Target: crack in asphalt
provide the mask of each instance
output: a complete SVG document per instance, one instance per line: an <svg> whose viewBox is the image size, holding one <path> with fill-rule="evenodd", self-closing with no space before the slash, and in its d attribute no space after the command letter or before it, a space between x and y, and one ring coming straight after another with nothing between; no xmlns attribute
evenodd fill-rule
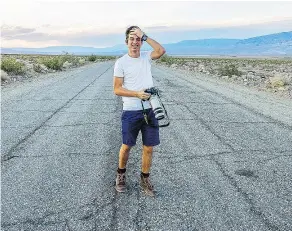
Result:
<svg viewBox="0 0 292 231"><path fill-rule="evenodd" d="M141 192L140 185L137 181L135 184L136 193L136 197L138 205L137 211L135 217L135 221L134 221L136 229L137 230L141 230L141 226L140 226L142 218L142 211L143 211L145 206L144 205L143 201L141 201ZM134 165L136 166L139 162L140 164L140 159L138 158L135 158L135 160L133 164ZM137 156L140 157L140 155L134 155L137 157Z"/></svg>
<svg viewBox="0 0 292 231"><path fill-rule="evenodd" d="M28 218L26 220L19 222L12 222L10 223L6 222L2 222L1 225L2 228L5 228L19 226L29 225L36 226L42 225L46 226L58 224L62 224L64 223L63 219L62 221L44 221L48 218L52 216L62 214L60 213L65 212L69 210L63 210L65 211L54 213L49 213L45 215L42 217L32 219Z"/></svg>
<svg viewBox="0 0 292 231"><path fill-rule="evenodd" d="M103 101L103 100L107 101L112 102L113 99L105 98L97 98L99 99L91 98L83 98L81 99L74 99L74 101L93 101L91 100L96 101Z"/></svg>
<svg viewBox="0 0 292 231"><path fill-rule="evenodd" d="M88 123L78 123L74 124L62 125L44 125L44 127L60 128L69 127L83 126L86 125L108 125L112 124L112 119L111 121L103 123L98 122Z"/></svg>
<svg viewBox="0 0 292 231"><path fill-rule="evenodd" d="M11 148L8 152L8 153L3 155L3 157L1 157L1 162L3 163L8 161L13 158L13 153L18 147L18 146L26 141L37 131L44 126L46 122L50 120L55 115L60 111L75 98L79 95L86 89L95 82L105 73L110 69L112 68L112 65L110 65L107 69L98 76L86 86L79 91L75 96L70 99L53 113L45 120L38 126L35 128L27 135Z"/></svg>
<svg viewBox="0 0 292 231"><path fill-rule="evenodd" d="M224 124L222 123L237 124L276 124L276 122L264 121L244 121L240 122L236 121L226 121L216 120L218 121L214 120L205 120L206 122L211 123L220 123ZM184 119L168 119L171 121L198 121L198 119L192 118L188 119L186 118Z"/></svg>
<svg viewBox="0 0 292 231"><path fill-rule="evenodd" d="M38 110L28 109L26 110L4 110L7 112L45 112L43 113L49 112L53 112L56 110Z"/></svg>
<svg viewBox="0 0 292 231"><path fill-rule="evenodd" d="M111 119L110 121L106 122L101 122L103 123L99 122L85 123L68 124L62 125L43 125L43 127L61 127L59 128L66 127L83 126L86 125L98 125L96 124L101 125L99 124L104 125L108 125L112 123L116 118ZM12 128L16 128L14 129L21 128L36 128L33 126L6 126L1 128L5 128L10 129ZM104 113L107 114L109 113Z"/></svg>
<svg viewBox="0 0 292 231"><path fill-rule="evenodd" d="M67 227L68 231L72 231L72 230L69 225L69 223L67 219L65 219L65 227Z"/></svg>
<svg viewBox="0 0 292 231"><path fill-rule="evenodd" d="M183 105L181 106L183 106L192 114L194 115L201 124L211 132L211 134L213 134L221 143L225 145L233 151L234 151L236 150L219 135L217 134L213 128L206 123L209 121L206 121L201 118L195 113L190 110L189 106Z"/></svg>
<svg viewBox="0 0 292 231"><path fill-rule="evenodd" d="M51 157L55 157L59 155L61 157L67 156L70 157L74 155L77 156L77 155L84 156L82 155L93 156L100 156L106 154L112 154L111 150L114 148L110 148L110 149L104 152L98 154L96 153L90 153L84 152L86 153L80 152L66 153L58 154L60 153L55 153L48 155L40 155L24 156L19 156L15 155L11 156L11 160L13 158L21 158L25 159L30 158L42 158Z"/></svg>
<svg viewBox="0 0 292 231"><path fill-rule="evenodd" d="M170 160L173 159L181 159L182 157L182 160L179 160L175 163L182 162L194 159L209 159L206 157L211 157L224 155L228 154L230 155L236 153L240 153L244 151L256 152L260 152L262 153L268 151L276 151L280 153L292 153L292 150L271 150L273 149L266 150L262 150L256 149L258 150L244 150L226 151L220 152L202 155L190 156L184 155L186 156L180 156L168 155L170 156L157 155L157 157L155 158L162 159ZM292 154L285 154L283 155L278 155L274 157L261 160L257 161L257 163L261 163L263 161L267 161L282 157L284 157L288 156L288 157L292 156ZM233 161L236 162L247 162L247 160L239 160L237 161ZM168 151L168 153L173 154L174 154L174 152ZM161 153L163 152L157 151L155 152L157 153Z"/></svg>
<svg viewBox="0 0 292 231"><path fill-rule="evenodd" d="M191 160L196 160L200 159L211 160L210 157L224 155L227 153L223 152L221 153L214 154L210 154L199 156L183 156L179 157L179 160L176 160L175 162L171 162L170 160L169 164L176 164L185 162ZM183 159L180 159L181 158Z"/></svg>
<svg viewBox="0 0 292 231"><path fill-rule="evenodd" d="M111 186L111 189L115 191L114 192L112 199L110 203L111 209L111 216L109 217L110 221L109 228L110 226L110 230L118 230L117 226L118 224L118 217L117 212L118 206L117 202L119 193L113 188L115 184ZM114 138L118 136L120 131L119 129L117 133L116 130L112 129L111 128L109 133L107 133L108 139L106 139L108 143L112 148L111 147L108 154L119 153L119 152L121 145L120 141L117 137L116 139ZM115 162L117 166L118 165L118 161L116 159L116 155L106 155L108 158L106 162L106 169L111 173L105 175L104 177L104 181L108 182L112 182L113 175L112 173L111 166L113 166L112 162ZM115 106L116 106L115 114L120 118L120 112L119 115L118 115L118 111L120 111L120 102L120 98L116 98L117 103L119 101ZM95 226L97 226L97 222L95 218ZM116 171L114 171L115 176L113 177L116 177Z"/></svg>
<svg viewBox="0 0 292 231"><path fill-rule="evenodd" d="M110 230L117 230L117 197L119 193L115 190L115 193L111 203L112 210L111 219L110 226Z"/></svg>
<svg viewBox="0 0 292 231"><path fill-rule="evenodd" d="M283 157L292 157L292 154L286 154L288 155L278 155L274 157L268 158L261 160L257 161L257 164L262 163L263 163L273 160ZM291 153L292 151L292 150L289 150L289 153Z"/></svg>

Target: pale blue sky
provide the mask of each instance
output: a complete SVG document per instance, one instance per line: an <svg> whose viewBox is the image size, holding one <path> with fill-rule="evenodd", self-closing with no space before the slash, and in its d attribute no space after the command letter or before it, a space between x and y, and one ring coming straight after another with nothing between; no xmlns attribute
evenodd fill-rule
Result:
<svg viewBox="0 0 292 231"><path fill-rule="evenodd" d="M72 45L102 47L112 46L124 43L124 30L131 25L138 25L150 36L162 43L170 43L188 39L217 38L246 38L266 34L292 30L292 2L287 1L283 2L260 1L256 2L250 1L160 1L127 1L82 1L66 0L62 1L52 0L2 0L0 13L1 17L1 47L42 47L58 45Z"/></svg>

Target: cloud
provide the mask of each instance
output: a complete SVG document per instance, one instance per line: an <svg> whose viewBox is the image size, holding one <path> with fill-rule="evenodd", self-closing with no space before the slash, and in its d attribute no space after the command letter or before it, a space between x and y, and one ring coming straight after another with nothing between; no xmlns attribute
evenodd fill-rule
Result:
<svg viewBox="0 0 292 231"><path fill-rule="evenodd" d="M288 20L268 22L253 24L239 25L241 26L229 25L231 24L216 26L217 25L203 27L195 25L195 26L187 25L189 26L180 26L164 28L160 30L153 31L147 34L161 43L172 43L179 42L183 40L195 40L199 39L220 38L225 38L242 39L264 35L282 32L288 31L292 31L292 19L286 19Z"/></svg>
<svg viewBox="0 0 292 231"><path fill-rule="evenodd" d="M23 41L23 44L33 43L34 42L39 44L41 43L45 44L56 43L56 40L59 44L66 45L72 45L93 46L102 47L120 44L124 42L124 33L116 33L112 32L107 34L106 31L95 29L76 29L72 28L67 30L58 28L57 30L53 31L46 31L42 32L36 28L29 28L17 27L5 25L1 27L2 33L2 37L5 45L10 41Z"/></svg>
<svg viewBox="0 0 292 231"><path fill-rule="evenodd" d="M49 24L44 24L42 25L41 26L41 27L46 28L51 27L51 25Z"/></svg>
<svg viewBox="0 0 292 231"><path fill-rule="evenodd" d="M153 30L160 30L169 29L169 26L148 26L150 27L145 27L145 30L150 30L148 31Z"/></svg>
<svg viewBox="0 0 292 231"><path fill-rule="evenodd" d="M19 26L14 26L2 25L1 28L1 36L6 39L10 39L14 37L15 36L17 36L29 34L35 31L37 29L31 28L27 28Z"/></svg>
<svg viewBox="0 0 292 231"><path fill-rule="evenodd" d="M61 27L56 28L51 26L47 27L32 28L16 27L6 25L2 27L2 45L6 47L10 47L9 44L19 44L16 46L27 46L27 44L36 44L45 47L57 44L72 46L74 45L79 46L108 47L120 44L124 44L124 30L127 28L122 28L110 31L106 28L88 27L85 28ZM151 37L163 44L178 42L184 40L191 40L213 38L246 38L292 30L292 19L288 19L286 20L238 26L230 26L230 24L218 26L219 25L210 26L186 25L171 27L173 26L164 26L162 25L146 27L142 29Z"/></svg>

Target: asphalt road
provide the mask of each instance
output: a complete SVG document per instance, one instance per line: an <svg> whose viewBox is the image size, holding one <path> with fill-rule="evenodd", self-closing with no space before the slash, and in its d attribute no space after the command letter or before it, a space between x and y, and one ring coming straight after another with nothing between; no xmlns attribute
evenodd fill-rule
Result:
<svg viewBox="0 0 292 231"><path fill-rule="evenodd" d="M156 86L162 90L162 98L171 119L171 126L161 129L161 144L155 149L151 177L157 193L156 198L147 197L139 190L138 177L140 171L141 143L140 137L137 145L132 150L127 168L127 192L123 194L117 193L114 188L119 149L121 142L120 115L122 108L121 99L112 93L113 62L105 62L84 67L37 80L2 89L2 192L1 225L3 231L29 230L38 231L138 230L163 230L167 231L194 230L252 230L256 231L277 230L292 230L292 102L288 100L274 99L249 90L213 80L206 80L201 76L154 66L153 71Z"/></svg>

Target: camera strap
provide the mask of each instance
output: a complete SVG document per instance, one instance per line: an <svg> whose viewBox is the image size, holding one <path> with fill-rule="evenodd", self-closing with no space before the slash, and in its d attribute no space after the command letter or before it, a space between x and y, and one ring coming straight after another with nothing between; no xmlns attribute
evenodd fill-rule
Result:
<svg viewBox="0 0 292 231"><path fill-rule="evenodd" d="M144 107L143 102L141 99L141 104L142 106L144 119L147 125L149 125L147 113Z"/></svg>

